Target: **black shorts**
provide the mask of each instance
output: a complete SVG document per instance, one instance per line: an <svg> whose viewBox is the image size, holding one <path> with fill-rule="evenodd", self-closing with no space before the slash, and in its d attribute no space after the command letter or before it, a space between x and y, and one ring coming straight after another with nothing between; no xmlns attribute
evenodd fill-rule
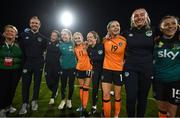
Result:
<svg viewBox="0 0 180 118"><path fill-rule="evenodd" d="M172 104L176 105L180 105L180 80L172 82L163 82L159 80L154 80L153 85L153 94L155 99L158 100L162 101L166 101Z"/></svg>
<svg viewBox="0 0 180 118"><path fill-rule="evenodd" d="M123 76L123 72L121 71L117 71L104 69L103 70L101 78L101 81L105 83L112 83L110 84L114 83L113 84L118 86L122 86L124 82Z"/></svg>
<svg viewBox="0 0 180 118"><path fill-rule="evenodd" d="M84 71L76 70L76 77L79 79L90 78L92 75L92 71L90 70Z"/></svg>

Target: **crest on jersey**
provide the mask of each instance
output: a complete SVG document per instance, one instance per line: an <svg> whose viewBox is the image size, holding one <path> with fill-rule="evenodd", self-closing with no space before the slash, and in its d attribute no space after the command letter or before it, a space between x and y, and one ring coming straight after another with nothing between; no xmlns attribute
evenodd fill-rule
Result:
<svg viewBox="0 0 180 118"><path fill-rule="evenodd" d="M152 37L152 30L148 30L147 32L146 30L146 36L150 37L151 35Z"/></svg>
<svg viewBox="0 0 180 118"><path fill-rule="evenodd" d="M176 104L177 103L180 103L180 100L179 99L175 99Z"/></svg>
<svg viewBox="0 0 180 118"><path fill-rule="evenodd" d="M69 51L73 51L73 47L71 46L67 47L69 48Z"/></svg>
<svg viewBox="0 0 180 118"><path fill-rule="evenodd" d="M42 42L42 38L40 37L39 37L36 39L40 42Z"/></svg>
<svg viewBox="0 0 180 118"><path fill-rule="evenodd" d="M103 51L102 50L98 50L98 54L101 55L102 55Z"/></svg>
<svg viewBox="0 0 180 118"><path fill-rule="evenodd" d="M118 45L121 46L122 46L122 42L119 42Z"/></svg>
<svg viewBox="0 0 180 118"><path fill-rule="evenodd" d="M159 49L160 48L164 45L164 43L160 41L158 45Z"/></svg>

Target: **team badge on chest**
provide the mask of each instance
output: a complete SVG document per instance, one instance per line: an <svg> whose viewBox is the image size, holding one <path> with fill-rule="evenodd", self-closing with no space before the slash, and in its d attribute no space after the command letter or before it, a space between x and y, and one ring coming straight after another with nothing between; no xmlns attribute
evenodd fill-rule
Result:
<svg viewBox="0 0 180 118"><path fill-rule="evenodd" d="M102 55L103 51L102 50L98 50L98 54L101 55Z"/></svg>
<svg viewBox="0 0 180 118"><path fill-rule="evenodd" d="M148 37L152 36L152 32L153 31L150 30L146 31L145 35L146 33L146 37L147 35Z"/></svg>
<svg viewBox="0 0 180 118"><path fill-rule="evenodd" d="M39 37L36 39L40 42L42 42L42 38L40 37Z"/></svg>
<svg viewBox="0 0 180 118"><path fill-rule="evenodd" d="M118 45L121 46L122 46L122 42L119 42Z"/></svg>

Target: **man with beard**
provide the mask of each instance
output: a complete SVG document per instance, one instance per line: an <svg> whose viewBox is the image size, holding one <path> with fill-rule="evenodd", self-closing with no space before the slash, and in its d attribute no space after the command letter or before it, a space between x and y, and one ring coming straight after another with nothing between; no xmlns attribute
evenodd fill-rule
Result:
<svg viewBox="0 0 180 118"><path fill-rule="evenodd" d="M21 35L20 42L22 46L25 58L25 59L22 76L22 93L23 103L21 108L19 112L19 114L26 114L27 112L27 108L29 104L29 95L32 78L34 78L33 96L32 97L31 107L32 111L34 111L38 110L38 102L37 102L39 94L41 80L44 62L44 57L43 55L46 48L46 44L47 40L40 32L39 34L39 29L41 25L41 23L38 17L37 16L33 16L30 20L29 24L30 28L31 29L26 29ZM34 77L31 76L34 75Z"/></svg>

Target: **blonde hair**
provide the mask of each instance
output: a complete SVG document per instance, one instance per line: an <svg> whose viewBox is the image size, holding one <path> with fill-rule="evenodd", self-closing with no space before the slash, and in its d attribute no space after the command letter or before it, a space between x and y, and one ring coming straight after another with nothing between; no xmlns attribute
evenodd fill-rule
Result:
<svg viewBox="0 0 180 118"><path fill-rule="evenodd" d="M16 27L12 25L8 25L10 24L6 25L4 28L4 31L9 28L13 29L16 33L17 35L18 33L18 31Z"/></svg>
<svg viewBox="0 0 180 118"><path fill-rule="evenodd" d="M62 29L61 33L64 32L68 33L68 34L70 37L70 41L72 41L72 34L70 30L68 29Z"/></svg>
<svg viewBox="0 0 180 118"><path fill-rule="evenodd" d="M77 46L74 39L75 36L78 35L80 36L83 41L84 39L84 38L82 34L83 33L77 32L76 31L73 35L73 41L75 45L76 46Z"/></svg>
<svg viewBox="0 0 180 118"><path fill-rule="evenodd" d="M83 41L84 39L84 38L82 34L83 33L77 32L76 31L73 35L73 39L74 41L74 37L77 35L79 35Z"/></svg>
<svg viewBox="0 0 180 118"><path fill-rule="evenodd" d="M134 15L138 10L142 10L145 14L145 24L147 29L149 29L151 24L151 21L147 12L144 8L140 8L133 11L135 12L132 13L131 20L131 25L130 23L132 29L133 28L137 27L137 26L134 21Z"/></svg>
<svg viewBox="0 0 180 118"><path fill-rule="evenodd" d="M109 22L107 26L107 30L108 30L113 22L116 22L120 23L116 20L113 20Z"/></svg>

